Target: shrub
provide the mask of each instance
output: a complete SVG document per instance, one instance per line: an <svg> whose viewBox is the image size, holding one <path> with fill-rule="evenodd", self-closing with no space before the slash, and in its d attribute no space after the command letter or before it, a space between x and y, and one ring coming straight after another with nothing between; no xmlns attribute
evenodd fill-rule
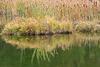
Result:
<svg viewBox="0 0 100 67"><path fill-rule="evenodd" d="M42 19L40 18L35 19L33 18L27 18L29 19L23 18L18 18L15 20L7 24L3 30L1 34L7 34L10 35L8 34L19 35L24 35L39 34L50 34L61 33L72 32L72 27L73 29L72 24L71 22L62 22L58 21L53 18L49 17L46 17Z"/></svg>
<svg viewBox="0 0 100 67"><path fill-rule="evenodd" d="M97 23L89 22L81 22L83 23L78 23L78 25L76 25L75 30L81 32L89 32L91 33L95 32L99 32L100 31L100 27Z"/></svg>

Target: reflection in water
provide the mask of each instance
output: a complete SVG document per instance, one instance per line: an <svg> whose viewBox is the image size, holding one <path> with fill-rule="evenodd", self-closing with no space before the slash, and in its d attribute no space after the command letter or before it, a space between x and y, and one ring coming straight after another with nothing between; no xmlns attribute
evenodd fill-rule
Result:
<svg viewBox="0 0 100 67"><path fill-rule="evenodd" d="M46 36L48 35L44 36L21 36L17 37L13 36L2 36L2 37L6 43L9 43L14 46L17 46L17 48L22 50L21 57L21 61L23 56L23 51L26 51L24 50L28 48L30 49L34 49L33 52L31 60L32 64L35 56L36 57L38 61L38 64L40 60L48 60L50 63L50 59L51 55L52 57L56 57L54 56L60 53L56 50L59 48L60 48L64 51L74 49L73 46L77 46L81 48L81 50L85 49L83 48L87 46L90 48L92 47L90 46L95 46L99 44L100 36L96 34L91 35L87 34L82 34L74 33L72 36L72 34L70 35L61 34L63 35L58 35ZM90 44L93 43L95 44Z"/></svg>
<svg viewBox="0 0 100 67"><path fill-rule="evenodd" d="M33 61L34 56L36 56L39 63L40 58L41 59L42 59L50 61L49 56L48 58L48 54L50 57L50 55L54 57L54 54L57 54L56 49L57 48L61 47L63 50L64 50L70 46L71 46L71 44L73 40L72 38L71 40L72 36L73 35L55 35L51 36L32 36L20 37L6 36L2 36L2 37L6 42L7 43L11 43L11 45L16 46L17 44L17 48L22 48L20 49L25 50L25 48L30 48L30 49L34 48L33 54L32 57L32 63Z"/></svg>

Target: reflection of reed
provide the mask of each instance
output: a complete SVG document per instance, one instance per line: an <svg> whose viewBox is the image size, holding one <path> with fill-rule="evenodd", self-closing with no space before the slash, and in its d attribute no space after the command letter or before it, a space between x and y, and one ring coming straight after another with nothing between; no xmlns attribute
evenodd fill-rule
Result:
<svg viewBox="0 0 100 67"><path fill-rule="evenodd" d="M49 62L50 61L49 54L53 56L54 56L54 53L52 51L48 51L50 52L48 53L45 48L38 48L40 49L36 48L33 53L31 61L33 64L33 60L35 56L36 56L36 57L39 63L40 58L42 61L42 59L46 60L46 58Z"/></svg>
<svg viewBox="0 0 100 67"><path fill-rule="evenodd" d="M95 44L98 44L100 37L96 34L94 35L90 34L92 35L86 34L81 34L75 33L72 35L64 35L66 34L60 35L45 36L28 36L22 37L24 36L20 37L22 36L18 37L10 36L2 36L2 38L7 42L5 43L9 43L14 46L18 45L17 46L17 47L23 49L28 48L32 49L33 47L34 49L32 57L32 61L31 59L32 63L35 56L39 62L40 58L42 61L42 59L50 61L49 55L50 57L50 55L53 56L56 54L57 54L56 48L62 48L62 50L64 50L68 49L73 46L78 46L76 45L81 46L83 42L84 45L88 45L91 46L90 44L91 42L95 42Z"/></svg>

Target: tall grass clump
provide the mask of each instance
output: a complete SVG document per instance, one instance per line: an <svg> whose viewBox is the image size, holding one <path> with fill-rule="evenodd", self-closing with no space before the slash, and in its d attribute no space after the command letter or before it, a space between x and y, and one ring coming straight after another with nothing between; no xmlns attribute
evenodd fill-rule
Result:
<svg viewBox="0 0 100 67"><path fill-rule="evenodd" d="M73 28L73 26L71 22L64 22L66 21L62 22L56 20L52 17L53 18L49 17L46 16L46 17L42 19L38 18L37 19L31 18L25 19L27 18L15 18L17 19L12 21L6 25L5 26L5 27L2 32L1 34L2 34L11 35L9 34L14 35L26 35L41 34L48 34L63 33L67 33L72 32Z"/></svg>

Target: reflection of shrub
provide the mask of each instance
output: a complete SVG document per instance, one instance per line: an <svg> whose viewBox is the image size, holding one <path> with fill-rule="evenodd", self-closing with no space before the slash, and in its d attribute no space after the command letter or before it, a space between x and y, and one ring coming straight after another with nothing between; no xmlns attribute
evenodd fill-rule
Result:
<svg viewBox="0 0 100 67"><path fill-rule="evenodd" d="M56 49L57 47L61 48L65 50L66 48L70 47L73 41L73 37L70 35L54 35L52 36L25 36L27 37L23 36L16 37L14 36L3 36L3 39L7 42L5 43L10 43L11 45L16 46L17 44L17 48L22 49L31 48L29 49L34 49L34 51L32 57L32 62L34 62L33 59L34 61L34 57L36 57L38 61L43 60L43 59L46 60L50 61L50 60L49 56L53 56L54 58L54 56L57 52Z"/></svg>
<svg viewBox="0 0 100 67"><path fill-rule="evenodd" d="M3 36L3 38L7 43L11 43L13 46L17 45L19 49L20 48L44 48L48 51L50 51L57 47L63 47L64 45L68 46L72 46L71 45L73 41L73 39L72 35L54 35L50 36L18 36L20 37L12 36Z"/></svg>
<svg viewBox="0 0 100 67"><path fill-rule="evenodd" d="M72 29L73 27L71 22L60 22L55 20L54 18L47 17L43 19L38 18L40 19L36 18L38 19L31 18L25 19L26 18L22 19L24 18L19 18L14 21L12 21L12 22L7 24L2 32L2 34L6 34L10 35L8 34L19 35L23 35L38 34L48 34L53 33L51 34L66 32L72 32Z"/></svg>
<svg viewBox="0 0 100 67"><path fill-rule="evenodd" d="M73 34L74 36L74 38L77 44L81 46L82 43L84 43L84 45L88 45L92 42L96 43L93 45L97 45L99 43L100 39L99 35L100 37L100 35L95 33L89 33L91 34L87 33L77 33Z"/></svg>
<svg viewBox="0 0 100 67"><path fill-rule="evenodd" d="M81 43L85 43L85 44L89 42L93 42L98 43L98 42L100 39L99 35L95 34L90 34L92 35L89 34L75 33L72 35L64 35L66 34L59 35L61 34L57 35L54 35L50 36L52 35L40 36L18 36L20 37L16 36L18 37L14 36L2 36L2 37L7 43L11 43L14 47L16 44L18 48L25 48L23 49L28 48L44 48L48 51L51 51L58 47L61 47L62 49L66 49L71 46L74 45L72 46L76 45L73 43L78 43L76 44L81 45Z"/></svg>
<svg viewBox="0 0 100 67"><path fill-rule="evenodd" d="M33 60L35 56L38 60L38 61L43 59L46 60L50 61L49 55L50 57L51 55L54 56L57 52L56 48L57 50L57 48L61 48L62 50L73 49L69 47L80 46L82 47L86 45L90 47L91 46L99 45L99 41L100 39L99 35L95 34L96 35L92 34L91 35L89 34L76 33L72 35L64 35L66 34L59 35L61 34L57 35L54 35L50 36L52 35L48 36L49 35L43 36L18 36L20 37L16 36L18 37L14 36L2 36L2 37L6 43L9 43L13 46L17 46L18 49L25 49L29 48L30 49L34 49L34 51L32 57L32 61L34 62ZM94 44L89 44L91 43L96 43Z"/></svg>

